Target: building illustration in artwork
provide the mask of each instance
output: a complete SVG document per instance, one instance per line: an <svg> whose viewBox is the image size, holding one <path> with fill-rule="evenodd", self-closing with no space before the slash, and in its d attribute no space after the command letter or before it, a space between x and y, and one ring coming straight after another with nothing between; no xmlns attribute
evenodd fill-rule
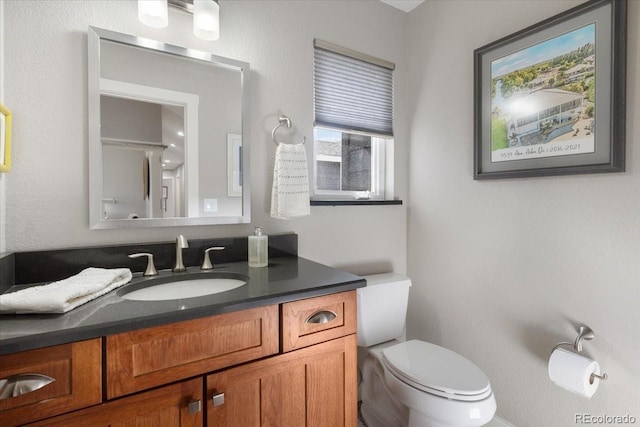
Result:
<svg viewBox="0 0 640 427"><path fill-rule="evenodd" d="M534 108L526 108L519 112L511 113L506 123L508 131L508 135L511 145L528 145L547 142L559 136L572 131L574 123L578 120L583 108L583 94L560 89L540 89L518 100L523 104Z"/></svg>

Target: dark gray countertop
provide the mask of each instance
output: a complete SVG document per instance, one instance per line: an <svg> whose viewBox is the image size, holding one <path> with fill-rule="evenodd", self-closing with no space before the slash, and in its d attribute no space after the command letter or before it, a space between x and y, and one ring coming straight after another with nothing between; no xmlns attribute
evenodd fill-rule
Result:
<svg viewBox="0 0 640 427"><path fill-rule="evenodd" d="M268 268L249 268L247 262L236 262L216 265L215 272L234 272L250 277L247 285L223 293L193 298L163 301L133 301L124 299L120 296L128 286L136 286L139 282L149 280L136 273L130 284L64 314L44 314L0 315L0 355L72 342L223 313L280 303L355 289L367 285L363 278L300 257L281 257L270 259ZM160 277L185 274L160 271ZM190 267L187 273L202 274L198 267Z"/></svg>

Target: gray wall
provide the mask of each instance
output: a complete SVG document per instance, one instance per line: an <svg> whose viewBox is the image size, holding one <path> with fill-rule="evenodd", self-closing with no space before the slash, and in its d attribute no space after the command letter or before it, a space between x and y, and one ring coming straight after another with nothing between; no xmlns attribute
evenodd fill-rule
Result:
<svg viewBox="0 0 640 427"><path fill-rule="evenodd" d="M106 138L142 141L156 143L162 143L162 126L161 105L157 104L116 97L106 96L101 96L101 137Z"/></svg>
<svg viewBox="0 0 640 427"><path fill-rule="evenodd" d="M411 126L410 195L408 271L414 282L411 293L408 335L439 343L473 359L489 376L496 394L500 416L518 426L555 427L575 425L574 413L621 415L629 413L640 420L640 151L640 84L640 1L629 1L627 124L627 173L615 174L502 180L478 182L473 180L473 50L580 3L575 1L429 1L409 14L408 48ZM547 377L547 359L555 343L575 339L574 323L583 322L595 329L596 339L585 344L587 354L598 360L610 377L589 401L553 385Z"/></svg>
<svg viewBox="0 0 640 427"><path fill-rule="evenodd" d="M407 104L405 34L406 14L379 2L355 2L225 1L221 13L221 39L215 42L206 42L193 37L191 16L170 9L168 29L154 29L138 22L136 1L78 1L2 1L5 11L1 37L4 43L5 102L15 114L13 170L1 178L6 187L0 197L7 210L1 224L6 234L6 250L13 251L141 241L170 241L179 233L191 238L249 235L258 224L268 233L294 231L300 235L300 255L358 273L394 270L404 272L406 260L406 206L348 207L313 207L309 217L288 221L270 219L269 212L275 147L270 134L280 114L289 114L294 126L292 134L282 134L283 138L312 139L312 85L313 37L322 38L396 63L396 195L406 199L408 178ZM89 25L162 41L248 62L251 66L249 133L244 139L251 141L252 224L139 230L88 230L87 29Z"/></svg>

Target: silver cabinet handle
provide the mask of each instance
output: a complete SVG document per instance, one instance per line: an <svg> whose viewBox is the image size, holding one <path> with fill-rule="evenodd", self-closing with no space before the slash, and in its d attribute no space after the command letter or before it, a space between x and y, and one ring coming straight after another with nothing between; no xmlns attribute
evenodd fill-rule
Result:
<svg viewBox="0 0 640 427"><path fill-rule="evenodd" d="M196 400L198 401L193 401L189 402L188 407L189 414L193 415L202 411L202 404L201 400Z"/></svg>
<svg viewBox="0 0 640 427"><path fill-rule="evenodd" d="M305 322L315 324L327 323L335 319L337 316L335 312L328 310L321 310L311 315L307 318Z"/></svg>
<svg viewBox="0 0 640 427"><path fill-rule="evenodd" d="M226 249L224 248L226 247L211 247L205 250L205 252L204 259L201 268L201 270L209 270L214 268L212 261L211 263L209 252L213 250L217 251Z"/></svg>
<svg viewBox="0 0 640 427"><path fill-rule="evenodd" d="M225 398L224 393L219 393L214 395L213 394L212 402L214 407L216 407L224 404L225 402Z"/></svg>
<svg viewBox="0 0 640 427"><path fill-rule="evenodd" d="M143 274L143 276L153 276L158 275L158 273L155 267L153 259L153 254L149 253L134 253L136 254L131 254L130 253L129 258L137 258L145 256L148 258L146 268Z"/></svg>
<svg viewBox="0 0 640 427"><path fill-rule="evenodd" d="M38 390L55 381L55 379L43 374L31 373L24 373L10 376L6 378L0 379L0 400L11 398L26 394Z"/></svg>

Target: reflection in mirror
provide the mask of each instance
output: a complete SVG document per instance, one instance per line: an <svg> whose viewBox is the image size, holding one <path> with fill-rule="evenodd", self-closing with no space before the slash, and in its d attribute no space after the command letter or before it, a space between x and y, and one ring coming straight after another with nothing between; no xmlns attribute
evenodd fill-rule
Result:
<svg viewBox="0 0 640 427"><path fill-rule="evenodd" d="M184 173L184 107L163 104L159 104L112 96L102 94L100 99L103 170L103 219L169 218L187 216L181 177ZM161 191L166 187L166 198Z"/></svg>
<svg viewBox="0 0 640 427"><path fill-rule="evenodd" d="M248 143L242 139L245 129L247 64L221 57L96 28L89 28L90 215L92 228L112 228L244 223L250 221L249 192Z"/></svg>

